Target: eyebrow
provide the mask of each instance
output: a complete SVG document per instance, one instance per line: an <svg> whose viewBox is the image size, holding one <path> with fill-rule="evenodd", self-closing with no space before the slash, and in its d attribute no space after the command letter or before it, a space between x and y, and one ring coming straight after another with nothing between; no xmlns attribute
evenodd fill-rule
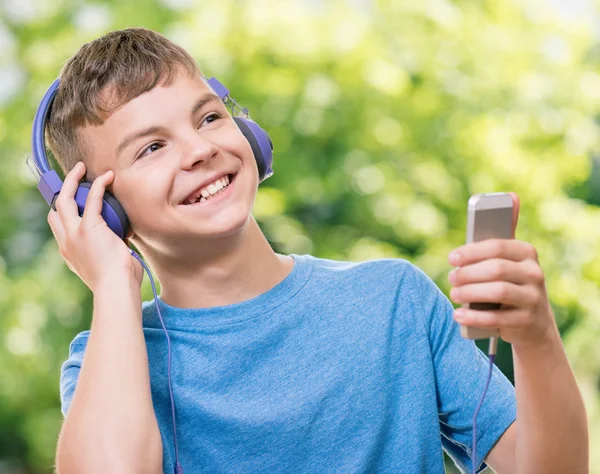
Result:
<svg viewBox="0 0 600 474"><path fill-rule="evenodd" d="M139 139L151 135L165 132L165 128L160 126L153 125L134 132L126 136L119 144L116 149L115 153L118 159L123 151L134 142ZM207 104L213 102L221 102L221 99L215 93L206 93L197 100L192 107L190 115L194 115L197 111L201 109Z"/></svg>

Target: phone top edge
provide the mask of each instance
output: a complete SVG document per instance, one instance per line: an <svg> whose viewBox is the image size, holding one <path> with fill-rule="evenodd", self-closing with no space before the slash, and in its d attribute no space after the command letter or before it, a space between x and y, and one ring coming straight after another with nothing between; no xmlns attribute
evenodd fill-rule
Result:
<svg viewBox="0 0 600 474"><path fill-rule="evenodd" d="M507 193L484 193L482 194L475 194L470 197L468 203L468 208L474 210L508 208L512 208L513 206L512 196Z"/></svg>

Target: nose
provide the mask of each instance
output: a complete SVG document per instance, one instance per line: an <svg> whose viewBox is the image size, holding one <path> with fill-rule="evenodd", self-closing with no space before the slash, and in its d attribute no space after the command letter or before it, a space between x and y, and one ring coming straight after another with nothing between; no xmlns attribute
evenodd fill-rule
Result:
<svg viewBox="0 0 600 474"><path fill-rule="evenodd" d="M209 161L217 155L219 148L215 143L202 136L196 131L196 133L191 133L186 139L181 158L181 168L185 170L189 170L195 167L197 163Z"/></svg>

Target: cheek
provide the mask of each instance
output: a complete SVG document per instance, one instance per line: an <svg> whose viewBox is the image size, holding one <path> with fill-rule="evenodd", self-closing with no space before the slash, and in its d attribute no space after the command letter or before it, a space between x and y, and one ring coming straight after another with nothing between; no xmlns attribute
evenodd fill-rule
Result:
<svg viewBox="0 0 600 474"><path fill-rule="evenodd" d="M223 150L241 158L246 166L252 166L256 167L256 163L250 144L235 123L233 121L231 125L223 135L218 145Z"/></svg>
<svg viewBox="0 0 600 474"><path fill-rule="evenodd" d="M156 214L149 211L156 208L159 203L164 203L166 198L166 180L158 173L138 173L133 180L125 177L115 181L114 188L114 192L127 214L132 226L136 226L143 222L149 214Z"/></svg>

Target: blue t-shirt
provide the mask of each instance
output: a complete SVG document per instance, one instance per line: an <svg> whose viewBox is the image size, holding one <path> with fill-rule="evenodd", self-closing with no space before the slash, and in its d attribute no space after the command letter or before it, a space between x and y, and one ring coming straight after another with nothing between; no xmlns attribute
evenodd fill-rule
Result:
<svg viewBox="0 0 600 474"><path fill-rule="evenodd" d="M172 375L180 460L186 474L207 473L444 473L443 448L464 472L470 468L472 418L489 372L487 359L472 341L462 339L452 316L453 305L422 271L403 259L385 259L354 263L292 255L296 263L288 276L274 288L250 300L228 306L198 309L180 309L158 301L172 342ZM152 300L143 305L143 324L149 359L152 398L163 442L165 473L173 473L174 453L171 412L167 382L167 343ZM478 417L477 459L482 460L516 417L515 389L499 370L494 369L489 391ZM88 331L75 337L61 375L62 412L66 415L73 396L88 337Z"/></svg>

